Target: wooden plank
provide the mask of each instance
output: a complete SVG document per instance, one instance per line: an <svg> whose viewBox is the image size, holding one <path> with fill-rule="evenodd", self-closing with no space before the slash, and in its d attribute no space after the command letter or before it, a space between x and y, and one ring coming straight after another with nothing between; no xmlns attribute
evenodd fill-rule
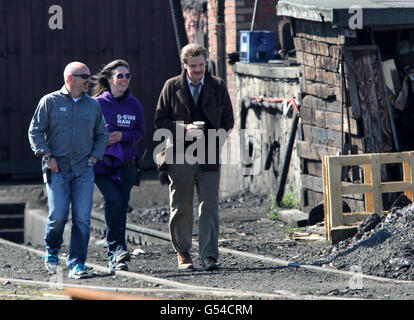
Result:
<svg viewBox="0 0 414 320"><path fill-rule="evenodd" d="M409 161L409 156L410 158L409 152L400 152L398 153L383 153L379 154L380 158L380 162L383 164L392 163L400 163L404 161Z"/></svg>
<svg viewBox="0 0 414 320"><path fill-rule="evenodd" d="M333 130L322 128L315 126L303 125L302 130L305 141L310 141L313 145L314 143L331 147L336 147L340 148L342 141L341 132Z"/></svg>
<svg viewBox="0 0 414 320"><path fill-rule="evenodd" d="M127 8L125 24L129 27L126 28L127 33L126 38L126 47L129 53L134 54L138 54L140 49L138 40L140 33L139 29L136 22L139 6L145 5L135 0L126 0L125 7Z"/></svg>
<svg viewBox="0 0 414 320"><path fill-rule="evenodd" d="M19 5L19 1L8 1L5 5L7 9L6 21L7 43L7 83L8 87L7 94L7 111L10 115L10 124L8 125L9 129L20 128L21 121L19 112L14 110L19 110L19 106L21 105L22 93L22 84L20 76L20 43L19 39L20 33L20 20L21 18ZM21 140L16 140L13 129L12 132L9 136L10 139L8 149L7 160L12 161L20 161L18 148L21 146Z"/></svg>
<svg viewBox="0 0 414 320"><path fill-rule="evenodd" d="M345 155L338 157L338 160L342 166L362 165L370 163L371 159L369 154L360 154L358 155Z"/></svg>
<svg viewBox="0 0 414 320"><path fill-rule="evenodd" d="M401 89L401 84L399 78L398 72L396 67L394 59L390 59L382 62L382 67L384 76L384 80L387 86L392 92L395 96L397 96Z"/></svg>
<svg viewBox="0 0 414 320"><path fill-rule="evenodd" d="M344 224L343 223L343 215L341 187L341 167L336 159L332 157L328 157L328 168L329 190L330 200L329 207L330 205L331 223L332 227Z"/></svg>
<svg viewBox="0 0 414 320"><path fill-rule="evenodd" d="M31 23L31 37L36 40L32 42L32 52L33 72L36 76L36 81L32 81L33 93L33 104L31 107L30 116L33 115L35 109L39 101L43 96L56 88L59 84L55 84L55 88L52 89L48 87L47 82L48 73L52 73L58 67L56 66L52 69L46 69L49 71L45 73L45 67L47 63L47 57L46 53L48 32L49 34L48 21L49 17L48 12L48 8L45 0L41 0L35 3L37 4L31 6L31 15L36 18L37 23Z"/></svg>
<svg viewBox="0 0 414 320"><path fill-rule="evenodd" d="M413 186L412 182L411 171L410 162L402 162L403 172L403 180L407 182L411 183L411 189L404 192L405 196L407 196L412 202L413 197L412 186Z"/></svg>
<svg viewBox="0 0 414 320"><path fill-rule="evenodd" d="M370 192L364 194L365 198L365 211L369 212L373 212L374 211L373 196L372 192ZM372 184L372 175L371 164L364 164L363 167L364 180L365 184Z"/></svg>
<svg viewBox="0 0 414 320"><path fill-rule="evenodd" d="M321 177L304 174L301 175L302 188L305 189L310 190L321 193L323 192L323 180Z"/></svg>
<svg viewBox="0 0 414 320"><path fill-rule="evenodd" d="M361 113L361 109L358 92L358 87L356 78L357 76L351 66L353 65L353 57L351 56L347 56L345 62L345 71L347 79L347 85L349 93L350 101L352 108L352 116L356 119L360 120L362 116Z"/></svg>
<svg viewBox="0 0 414 320"><path fill-rule="evenodd" d="M325 145L316 144L316 143L313 144L307 141L298 140L296 143L297 143L297 150L298 156L302 158L321 161L322 157L326 155L336 155L340 153L342 149L334 147L330 147Z"/></svg>
<svg viewBox="0 0 414 320"><path fill-rule="evenodd" d="M18 0L19 8L20 23L19 34L19 46L20 50L19 59L19 71L15 76L31 84L37 80L33 70L32 47L32 41L31 26L33 23L31 13L31 6L33 5L33 1L29 0ZM20 94L20 103L14 106L13 113L18 116L20 123L29 124L32 117L30 114L33 109L34 102L33 99L33 85L27 85L24 89L24 94ZM32 151L27 143L23 145L17 143L12 145L13 160L25 159L33 156ZM17 141L23 141L28 138L26 130L15 130L12 137Z"/></svg>
<svg viewBox="0 0 414 320"><path fill-rule="evenodd" d="M112 14L113 16L113 26L112 24L113 31L113 35L112 43L113 47L114 59L125 59L125 45L126 41L125 37L126 33L125 27L127 29L125 12L126 10L125 4L125 0L113 0Z"/></svg>
<svg viewBox="0 0 414 320"><path fill-rule="evenodd" d="M10 128L11 124L10 118L11 114L11 109L8 103L8 93L9 85L7 80L8 78L8 62L7 39L8 34L7 31L6 14L7 16L7 0L1 0L0 3L0 70L3 70L0 73L0 115L1 113L0 122L0 161L5 161L9 160L10 150L9 151L10 145L10 136L11 132Z"/></svg>
<svg viewBox="0 0 414 320"><path fill-rule="evenodd" d="M84 22L86 26L84 31L86 44L85 51L85 62L88 66L90 70L91 74L95 74L100 68L102 63L103 63L100 59L100 39L97 33L96 26L99 26L99 22L101 17L99 14L88 14L86 21ZM85 1L85 9L87 13L94 12L100 12L97 10L97 6L99 6L99 2L95 1Z"/></svg>
<svg viewBox="0 0 414 320"><path fill-rule="evenodd" d="M382 182L380 188L381 192L384 193L400 192L408 190L410 190L412 186L411 182L400 181L398 182Z"/></svg>
<svg viewBox="0 0 414 320"><path fill-rule="evenodd" d="M331 200L330 196L329 177L329 168L328 157L324 156L322 160L323 184L324 207L325 234L326 238L329 242L331 235L330 231L331 229L331 218L330 220L331 214L330 207L329 205Z"/></svg>
<svg viewBox="0 0 414 320"><path fill-rule="evenodd" d="M409 159L410 169L410 176L411 188L410 192L407 192L407 197L412 201L414 201L414 152L410 152L409 155L410 161Z"/></svg>
<svg viewBox="0 0 414 320"><path fill-rule="evenodd" d="M113 47L112 41L113 37L113 22L114 18L112 13L113 7L113 0L100 0L99 5L97 9L99 16L99 28L97 31L97 37L99 37L100 49L101 54L100 57L101 61L101 65L103 65L113 60L114 60Z"/></svg>
<svg viewBox="0 0 414 320"><path fill-rule="evenodd" d="M341 192L343 195L352 194L368 193L372 192L372 185L370 184L348 184L344 185L343 183L342 188L342 192Z"/></svg>
<svg viewBox="0 0 414 320"><path fill-rule="evenodd" d="M70 27L72 32L71 37L72 48L73 58L72 56L73 61L78 61L83 62L87 64L86 58L86 48L88 44L86 40L85 23L86 19L89 19L89 14L86 14L85 10L86 8L85 1L79 0L75 1L72 1L72 19L70 22Z"/></svg>
<svg viewBox="0 0 414 320"><path fill-rule="evenodd" d="M74 14L76 14L75 8L69 3L62 7L63 11L63 30L60 30L60 44L59 42L60 50L60 61L61 65L59 67L62 71L62 75L64 69L66 65L75 60L78 60L79 58L75 56L73 50L74 45L73 36L74 28L71 21Z"/></svg>
<svg viewBox="0 0 414 320"><path fill-rule="evenodd" d="M326 128L334 130L341 131L341 115L340 113L324 111L325 126ZM344 121L344 132L349 132L353 135L357 135L358 133L357 128L357 124L356 120L351 117L350 118L350 124L351 128L349 131L348 126L348 118L346 113L345 113L343 121Z"/></svg>
<svg viewBox="0 0 414 320"><path fill-rule="evenodd" d="M344 166L361 165L370 163L372 155L378 155L381 164L396 163L400 163L404 161L409 161L409 152L402 152L398 153L389 153L367 154L349 155L339 156L338 158L341 165Z"/></svg>
<svg viewBox="0 0 414 320"><path fill-rule="evenodd" d="M310 160L308 159L304 161L306 161L306 165L303 167L305 168L304 172L306 172L310 175L321 177L322 177L322 162L314 160Z"/></svg>
<svg viewBox="0 0 414 320"><path fill-rule="evenodd" d="M372 155L371 157L371 161L372 179L373 197L374 211L379 214L381 214L383 210L382 196L381 189L381 168L380 157L377 155Z"/></svg>
<svg viewBox="0 0 414 320"><path fill-rule="evenodd" d="M352 225L358 222L364 221L366 219L373 213L371 212L354 212L352 213L344 213L343 216L343 224L346 225Z"/></svg>
<svg viewBox="0 0 414 320"><path fill-rule="evenodd" d="M380 186L380 189L381 193L400 192L411 189L411 183L402 181L403 182L382 182ZM351 194L366 193L373 192L373 188L371 184L348 184L346 185L342 185L342 193L343 195L347 194Z"/></svg>
<svg viewBox="0 0 414 320"><path fill-rule="evenodd" d="M406 161L402 162L403 170L403 181L407 182L411 184L411 188L410 189L405 191L404 194L412 201L413 201L414 187L414 152L409 152L409 161Z"/></svg>

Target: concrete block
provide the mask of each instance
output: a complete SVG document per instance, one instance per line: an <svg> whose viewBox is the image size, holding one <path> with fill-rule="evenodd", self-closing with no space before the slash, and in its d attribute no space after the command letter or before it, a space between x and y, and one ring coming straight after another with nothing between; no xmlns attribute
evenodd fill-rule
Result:
<svg viewBox="0 0 414 320"><path fill-rule="evenodd" d="M45 246L45 242L44 240L46 228L46 222L48 213L46 210L29 208L26 207L24 214L25 218L25 227L24 225L25 241L27 243L29 242L33 245ZM65 245L69 245L70 239L71 223L68 222L65 227L63 237Z"/></svg>
<svg viewBox="0 0 414 320"><path fill-rule="evenodd" d="M279 219L294 227L303 227L308 225L308 214L296 209L289 209L285 210L282 210L278 211L278 219Z"/></svg>

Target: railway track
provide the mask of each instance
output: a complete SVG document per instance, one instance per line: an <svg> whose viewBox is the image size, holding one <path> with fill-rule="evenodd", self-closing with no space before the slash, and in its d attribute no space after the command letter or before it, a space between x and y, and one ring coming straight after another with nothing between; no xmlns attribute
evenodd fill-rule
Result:
<svg viewBox="0 0 414 320"><path fill-rule="evenodd" d="M96 285L85 285L77 283L62 281L58 283L47 281L10 277L0 277L0 283L8 283L21 284L27 286L41 286L49 288L57 288L63 291L65 288L72 287L97 290L105 290L113 292L155 296L164 298L173 296L213 298L260 299L344 299L349 300L353 297L329 296L319 296L315 294L299 294L293 290L273 290L270 294L261 291L232 289L197 285L183 281L177 281L164 277L150 275L138 272L117 271L116 275L132 281L150 283L157 287L150 288L136 287L126 287L107 285L102 286ZM241 257L255 261L262 261L268 264L290 269L306 270L313 273L332 274L350 278L355 277L356 273L330 268L299 264L295 262L227 248L219 248L220 254ZM130 242L135 244L146 245L153 243L166 243L171 240L168 233L136 225L127 224L127 236ZM414 288L414 281L408 281L377 277L359 273L358 277L365 280L391 285L403 285ZM92 218L92 231L101 235L104 231L104 215L94 212ZM31 247L17 244L0 239L0 243L28 251L39 256L44 254L44 250L37 250ZM100 264L89 264L100 274L110 274L109 268ZM198 248L198 242L194 241L194 247ZM54 298L53 294L49 297Z"/></svg>
<svg viewBox="0 0 414 320"><path fill-rule="evenodd" d="M137 294L144 295L142 298L155 297L167 298L173 296L202 297L205 299L211 298L215 299L220 298L255 299L305 299L309 300L326 299L326 297L319 297L311 295L299 295L294 292L287 290L276 290L272 293L267 293L252 291L241 290L201 286L180 282L152 276L140 273L125 271L115 271L118 276L150 283L162 286L165 288L140 288L105 286L84 285L68 281L46 281L7 277L0 277L0 282L4 284L11 284L24 285L27 287L42 287L60 290L60 293L48 294L45 296L54 299L68 299L63 295L63 290L67 288L73 288L95 290L101 290L119 293ZM12 247L31 252L39 256L44 255L44 251L35 249L28 246L14 243L0 238L0 243ZM96 264L88 264L96 272L103 274L110 274L111 272L108 267ZM338 300L342 298L328 297L328 299ZM22 297L29 300L31 295L26 295ZM39 296L31 297L37 299Z"/></svg>
<svg viewBox="0 0 414 320"><path fill-rule="evenodd" d="M301 268L307 270L325 273L332 273L339 274L351 277L355 277L355 272L340 270L334 268L317 266L313 265L299 264L296 262L256 254L227 248L219 248L219 253L235 255L271 263L286 267ZM170 238L169 234L164 232L140 226L129 224L127 224L127 235L130 242L137 244L145 244L153 242L169 242ZM358 276L362 278L376 281L389 283L414 285L414 281L392 279L363 274L359 272ZM103 233L102 229L98 229L104 227L104 215L94 212L92 218L95 230L99 233ZM193 240L193 246L198 249L198 242Z"/></svg>

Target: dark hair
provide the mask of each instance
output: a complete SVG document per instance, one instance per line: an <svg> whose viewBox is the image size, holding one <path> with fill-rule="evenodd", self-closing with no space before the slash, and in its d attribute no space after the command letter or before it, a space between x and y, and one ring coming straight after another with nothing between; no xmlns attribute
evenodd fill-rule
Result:
<svg viewBox="0 0 414 320"><path fill-rule="evenodd" d="M129 66L127 62L123 60L118 59L111 62L104 66L94 77L94 86L92 90L92 96L95 97L101 94L106 91L110 91L110 86L108 80L112 75L113 77L113 71L117 68L121 66L125 67L129 70Z"/></svg>

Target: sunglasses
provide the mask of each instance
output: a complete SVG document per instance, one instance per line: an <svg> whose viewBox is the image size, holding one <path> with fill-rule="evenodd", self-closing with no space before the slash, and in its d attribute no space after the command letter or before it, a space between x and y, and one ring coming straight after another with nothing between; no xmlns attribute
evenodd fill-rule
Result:
<svg viewBox="0 0 414 320"><path fill-rule="evenodd" d="M90 78L92 76L89 74L72 74L72 76L82 77L80 78L84 79L85 79L85 80Z"/></svg>
<svg viewBox="0 0 414 320"><path fill-rule="evenodd" d="M124 74L120 73L116 75L116 78L119 79L123 79L125 77L126 79L130 79L131 78L131 74L129 73Z"/></svg>

